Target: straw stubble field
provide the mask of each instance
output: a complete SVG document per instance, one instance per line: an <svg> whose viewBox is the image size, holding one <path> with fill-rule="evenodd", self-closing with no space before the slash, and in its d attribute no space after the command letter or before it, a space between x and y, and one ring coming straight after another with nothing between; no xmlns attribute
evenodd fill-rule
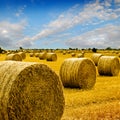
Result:
<svg viewBox="0 0 120 120"><path fill-rule="evenodd" d="M120 71L118 76L100 76L97 71L97 73L96 82L94 87L90 90L81 90L78 88L63 88L65 100L65 107L64 112L62 118L62 120L120 120ZM57 61L52 61L41 60L37 57L30 57L28 53L27 54L26 59L25 59L22 61L29 62L38 62L43 63L47 65L51 68L59 75L60 66L66 58L70 58L72 56L69 54L64 55L61 53L57 53L58 59L57 57ZM1 54L3 55L0 55L0 61L2 61L4 60L6 55L5 54ZM93 53L86 53L85 56L86 58L90 58L92 54Z"/></svg>

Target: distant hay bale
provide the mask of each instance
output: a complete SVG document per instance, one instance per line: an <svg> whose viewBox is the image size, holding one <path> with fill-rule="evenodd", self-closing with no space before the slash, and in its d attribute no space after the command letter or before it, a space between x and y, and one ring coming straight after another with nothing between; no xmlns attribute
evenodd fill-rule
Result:
<svg viewBox="0 0 120 120"><path fill-rule="evenodd" d="M35 53L35 57L39 57L39 53Z"/></svg>
<svg viewBox="0 0 120 120"><path fill-rule="evenodd" d="M79 58L85 57L84 56L84 54L82 53L80 53L76 56Z"/></svg>
<svg viewBox="0 0 120 120"><path fill-rule="evenodd" d="M74 57L76 56L76 53L71 53L71 56Z"/></svg>
<svg viewBox="0 0 120 120"><path fill-rule="evenodd" d="M34 57L36 55L33 53L28 54L31 56L29 57Z"/></svg>
<svg viewBox="0 0 120 120"><path fill-rule="evenodd" d="M18 61L22 61L22 56L16 53L17 54L10 54L6 55L6 56L5 60L9 60Z"/></svg>
<svg viewBox="0 0 120 120"><path fill-rule="evenodd" d="M66 55L66 51L63 51L63 55Z"/></svg>
<svg viewBox="0 0 120 120"><path fill-rule="evenodd" d="M119 62L119 58L115 56L104 56L100 57L98 64L98 71L100 75L115 76L117 76L119 73L120 63Z"/></svg>
<svg viewBox="0 0 120 120"><path fill-rule="evenodd" d="M0 62L0 120L60 120L64 110L64 103L65 105L62 84L57 74L46 65L37 63L30 62L26 62L6 61L2 61L4 62Z"/></svg>
<svg viewBox="0 0 120 120"><path fill-rule="evenodd" d="M57 54L55 53L47 53L46 58L47 61L56 61L57 59Z"/></svg>
<svg viewBox="0 0 120 120"><path fill-rule="evenodd" d="M94 64L92 60L87 58L67 58L69 59L65 59L60 68L60 77L62 82L65 87L77 88L84 89L89 89L93 87L96 81L96 69Z"/></svg>
<svg viewBox="0 0 120 120"><path fill-rule="evenodd" d="M92 55L92 59L96 66L98 65L98 62L101 56L103 56L103 55L99 53L95 53Z"/></svg>
<svg viewBox="0 0 120 120"><path fill-rule="evenodd" d="M20 54L23 60L24 59L26 58L26 53L24 52L18 52L19 56Z"/></svg>
<svg viewBox="0 0 120 120"><path fill-rule="evenodd" d="M118 53L118 57L120 57L120 53Z"/></svg>
<svg viewBox="0 0 120 120"><path fill-rule="evenodd" d="M39 59L42 60L46 59L47 52L43 52L39 53Z"/></svg>

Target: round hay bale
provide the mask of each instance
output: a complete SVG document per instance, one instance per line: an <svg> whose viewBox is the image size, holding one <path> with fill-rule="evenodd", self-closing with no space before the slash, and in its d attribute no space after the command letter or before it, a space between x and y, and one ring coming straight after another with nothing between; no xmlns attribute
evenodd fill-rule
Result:
<svg viewBox="0 0 120 120"><path fill-rule="evenodd" d="M118 53L118 57L120 57L120 53Z"/></svg>
<svg viewBox="0 0 120 120"><path fill-rule="evenodd" d="M21 61L22 61L22 59L21 55L17 54L8 54L5 59L6 60Z"/></svg>
<svg viewBox="0 0 120 120"><path fill-rule="evenodd" d="M99 53L95 53L92 55L92 59L96 66L98 65L98 62L101 56L103 56L103 55Z"/></svg>
<svg viewBox="0 0 120 120"><path fill-rule="evenodd" d="M63 55L66 55L66 51L63 51Z"/></svg>
<svg viewBox="0 0 120 120"><path fill-rule="evenodd" d="M96 81L96 69L94 64L92 60L87 58L67 58L69 59L65 59L60 68L60 77L62 82L65 87L77 88L84 89L89 89L93 87Z"/></svg>
<svg viewBox="0 0 120 120"><path fill-rule="evenodd" d="M76 53L71 53L71 56L74 57L76 56Z"/></svg>
<svg viewBox="0 0 120 120"><path fill-rule="evenodd" d="M64 110L64 105L65 105L63 93L62 84L57 74L46 65L37 63L30 62L26 62L6 61L2 61L4 62L0 62L0 120L60 120Z"/></svg>
<svg viewBox="0 0 120 120"><path fill-rule="evenodd" d="M100 75L115 76L117 76L119 74L119 70L120 66L119 59L117 56L104 56L100 57L100 58L98 62L98 71Z"/></svg>
<svg viewBox="0 0 120 120"><path fill-rule="evenodd" d="M82 53L80 53L76 56L79 58L85 57L84 56L84 54Z"/></svg>
<svg viewBox="0 0 120 120"><path fill-rule="evenodd" d="M36 55L33 53L28 54L31 56L29 57L34 57Z"/></svg>
<svg viewBox="0 0 120 120"><path fill-rule="evenodd" d="M47 61L56 61L57 59L57 54L55 53L47 53L46 58Z"/></svg>
<svg viewBox="0 0 120 120"><path fill-rule="evenodd" d="M21 55L22 59L25 59L26 57L26 53L24 52L20 52L17 54Z"/></svg>
<svg viewBox="0 0 120 120"><path fill-rule="evenodd" d="M42 60L46 59L47 52L43 52L39 53L39 59Z"/></svg>
<svg viewBox="0 0 120 120"><path fill-rule="evenodd" d="M35 57L39 57L39 53L35 53Z"/></svg>

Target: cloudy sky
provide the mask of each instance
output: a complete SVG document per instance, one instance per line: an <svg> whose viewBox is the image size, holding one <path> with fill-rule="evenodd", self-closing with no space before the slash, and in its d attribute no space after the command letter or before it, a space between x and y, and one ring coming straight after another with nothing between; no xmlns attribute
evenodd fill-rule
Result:
<svg viewBox="0 0 120 120"><path fill-rule="evenodd" d="M120 48L120 0L0 0L0 46L4 49L19 49L19 47L28 48L55 48L53 49L60 48L81 48L79 49L86 48L105 48L109 47L116 48Z"/></svg>

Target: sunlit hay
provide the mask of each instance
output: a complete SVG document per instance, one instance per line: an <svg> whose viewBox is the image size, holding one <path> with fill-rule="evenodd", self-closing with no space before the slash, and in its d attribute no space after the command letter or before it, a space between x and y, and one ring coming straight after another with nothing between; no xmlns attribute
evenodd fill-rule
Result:
<svg viewBox="0 0 120 120"><path fill-rule="evenodd" d="M46 65L37 63L30 62L26 62L6 61L2 61L4 62L0 62L0 120L60 120L62 116L64 109L64 103L65 105L62 84L57 74Z"/></svg>
<svg viewBox="0 0 120 120"><path fill-rule="evenodd" d="M39 53L39 59L42 60L46 59L47 52L43 52Z"/></svg>
<svg viewBox="0 0 120 120"><path fill-rule="evenodd" d="M31 56L29 57L34 57L36 55L33 53L28 54Z"/></svg>
<svg viewBox="0 0 120 120"><path fill-rule="evenodd" d="M70 59L65 59L60 68L60 78L65 88L66 87L76 88L85 89L91 89L94 85L96 81L96 69L94 64L92 60L87 58L68 58Z"/></svg>
<svg viewBox="0 0 120 120"><path fill-rule="evenodd" d="M66 55L66 51L63 51L63 55Z"/></svg>
<svg viewBox="0 0 120 120"><path fill-rule="evenodd" d="M119 70L120 66L119 59L117 56L104 56L100 57L100 58L98 62L98 71L100 75L113 76L117 76L119 74Z"/></svg>
<svg viewBox="0 0 120 120"><path fill-rule="evenodd" d="M71 53L71 56L74 57L76 56L76 53Z"/></svg>
<svg viewBox="0 0 120 120"><path fill-rule="evenodd" d="M47 61L56 61L57 59L57 54L55 53L47 53L46 58Z"/></svg>
<svg viewBox="0 0 120 120"><path fill-rule="evenodd" d="M84 53L80 53L76 56L79 58L80 58L84 57Z"/></svg>
<svg viewBox="0 0 120 120"><path fill-rule="evenodd" d="M118 53L118 57L120 57L120 53Z"/></svg>
<svg viewBox="0 0 120 120"><path fill-rule="evenodd" d="M95 53L92 55L92 59L96 66L98 65L98 62L101 56L103 56L103 55L99 53Z"/></svg>
<svg viewBox="0 0 120 120"><path fill-rule="evenodd" d="M26 53L24 52L20 52L17 54L21 55L22 59L25 59L26 57Z"/></svg>
<svg viewBox="0 0 120 120"><path fill-rule="evenodd" d="M39 53L35 53L35 57L39 57Z"/></svg>
<svg viewBox="0 0 120 120"><path fill-rule="evenodd" d="M9 60L18 61L22 61L22 59L21 55L20 55L16 53L17 54L10 54L6 55L6 56L5 60Z"/></svg>

